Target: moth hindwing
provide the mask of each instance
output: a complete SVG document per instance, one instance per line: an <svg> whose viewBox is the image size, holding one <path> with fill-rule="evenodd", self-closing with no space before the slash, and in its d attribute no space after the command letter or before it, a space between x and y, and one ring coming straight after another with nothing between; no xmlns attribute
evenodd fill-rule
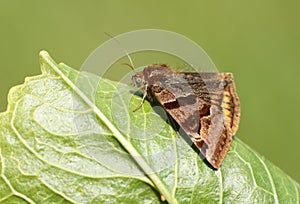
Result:
<svg viewBox="0 0 300 204"><path fill-rule="evenodd" d="M175 72L166 65L162 64L155 64L147 67L141 72L135 73L132 77L132 82L135 87L144 89L144 96L152 100L156 100L167 112L172 118L184 131L190 138L205 158L214 168L218 169L221 165L230 148L232 141L232 137L237 131L240 118L240 103L235 88L232 73L209 73L187 72Z"/></svg>

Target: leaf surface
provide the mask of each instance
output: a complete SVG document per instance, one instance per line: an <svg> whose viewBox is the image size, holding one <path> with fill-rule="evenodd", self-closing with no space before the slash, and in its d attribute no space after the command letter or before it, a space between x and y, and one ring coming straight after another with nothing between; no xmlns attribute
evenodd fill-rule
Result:
<svg viewBox="0 0 300 204"><path fill-rule="evenodd" d="M141 102L141 96L134 94L136 90L127 85L103 79L88 73L79 73L63 64L58 65L45 52L41 52L41 61L42 75L27 78L24 84L10 89L8 110L0 115L0 160L1 164L0 203L140 203L161 203L162 195L170 203L299 203L299 185L283 172L235 137L231 148L221 168L216 171L207 166L185 140L173 130L163 110L158 106L151 105L146 101L138 112L131 112Z"/></svg>

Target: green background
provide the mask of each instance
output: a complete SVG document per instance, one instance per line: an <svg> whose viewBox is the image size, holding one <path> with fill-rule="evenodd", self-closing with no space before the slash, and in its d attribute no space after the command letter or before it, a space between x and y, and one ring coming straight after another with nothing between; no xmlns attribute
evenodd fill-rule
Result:
<svg viewBox="0 0 300 204"><path fill-rule="evenodd" d="M69 65L78 69L90 53L102 43L109 39L104 32L116 35L133 30L149 28L164 29L176 32L184 35L201 45L213 60L220 71L233 72L242 106L242 115L240 127L237 136L246 143L285 171L295 179L300 182L300 117L300 93L299 89L300 63L299 57L300 39L300 1L259 0L247 1L234 0L220 1L85 1L31 1L18 1L0 0L0 61L0 92L1 96L0 105L1 112L6 109L7 102L6 97L10 87L22 83L26 76L41 74L38 59L38 52L43 49L47 50L57 62L62 61ZM140 55L134 56L134 60L139 60Z"/></svg>

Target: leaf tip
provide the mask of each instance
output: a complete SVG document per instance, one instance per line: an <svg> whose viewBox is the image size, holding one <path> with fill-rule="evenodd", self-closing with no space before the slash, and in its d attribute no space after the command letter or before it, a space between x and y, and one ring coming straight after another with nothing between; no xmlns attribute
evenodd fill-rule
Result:
<svg viewBox="0 0 300 204"><path fill-rule="evenodd" d="M51 74L55 73L55 70L53 73L53 68L54 70L57 66L56 62L52 59L48 52L44 50L42 50L39 52L40 64L42 72L42 73Z"/></svg>
<svg viewBox="0 0 300 204"><path fill-rule="evenodd" d="M45 58L49 57L49 53L47 51L43 50L42 49L39 53L40 58Z"/></svg>

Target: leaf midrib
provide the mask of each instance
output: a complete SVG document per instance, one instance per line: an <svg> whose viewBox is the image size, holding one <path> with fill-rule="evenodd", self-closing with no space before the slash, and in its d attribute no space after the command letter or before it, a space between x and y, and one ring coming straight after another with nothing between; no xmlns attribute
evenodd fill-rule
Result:
<svg viewBox="0 0 300 204"><path fill-rule="evenodd" d="M109 120L97 107L70 79L66 76L64 74L58 67L56 63L52 61L50 57L46 51L40 51L40 57L63 79L88 106L90 106L93 111L98 117L108 128L112 132L116 138L121 144L135 160L139 166L140 166L156 187L160 192L166 199L170 204L176 204L178 203L175 197L173 197L166 187L161 181L158 176L154 173L152 169L138 152L132 145L132 144L127 141L124 136Z"/></svg>

